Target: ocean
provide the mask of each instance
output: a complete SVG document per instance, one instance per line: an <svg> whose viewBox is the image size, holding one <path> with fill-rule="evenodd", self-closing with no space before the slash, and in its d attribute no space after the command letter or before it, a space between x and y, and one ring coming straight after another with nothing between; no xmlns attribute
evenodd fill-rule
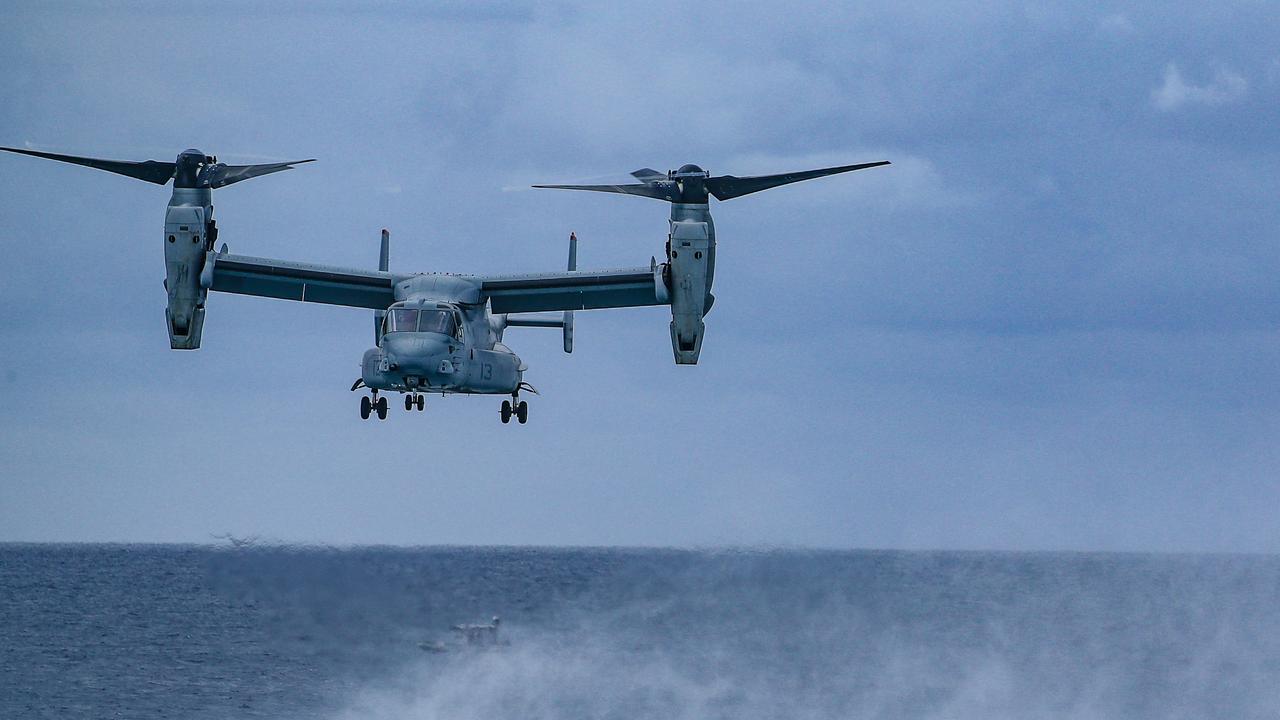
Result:
<svg viewBox="0 0 1280 720"><path fill-rule="evenodd" d="M0 544L0 718L272 718L512 720L576 719L841 720L856 718L1280 718L1280 558L1265 556L1192 556L1117 554L764 550L756 551L493 548L331 548ZM468 645L452 625L487 622L498 615L500 644Z"/></svg>

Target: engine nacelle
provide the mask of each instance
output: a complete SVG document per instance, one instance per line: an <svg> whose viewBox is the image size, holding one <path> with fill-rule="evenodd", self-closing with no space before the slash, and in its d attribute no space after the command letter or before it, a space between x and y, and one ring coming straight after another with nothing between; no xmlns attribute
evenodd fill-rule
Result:
<svg viewBox="0 0 1280 720"><path fill-rule="evenodd" d="M676 364L696 364L699 356L704 330L703 318L709 308L709 294L707 286L710 257L710 236L707 222L679 221L671 223L669 275L669 294L673 319L669 327Z"/></svg>
<svg viewBox="0 0 1280 720"><path fill-rule="evenodd" d="M171 205L166 213L165 234L165 251L167 303L166 316L172 349L196 349L200 347L207 289L201 286L200 277L205 262L206 250L210 243L207 233L210 224L204 207L187 205Z"/></svg>

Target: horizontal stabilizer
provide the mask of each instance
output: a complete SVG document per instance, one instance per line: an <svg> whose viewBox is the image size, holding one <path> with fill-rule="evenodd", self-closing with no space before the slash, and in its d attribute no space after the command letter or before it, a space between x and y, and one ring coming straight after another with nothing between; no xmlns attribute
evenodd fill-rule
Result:
<svg viewBox="0 0 1280 720"><path fill-rule="evenodd" d="M509 327L529 327L552 328L563 328L564 322L560 317L534 316L521 317L512 315L508 315L505 325Z"/></svg>

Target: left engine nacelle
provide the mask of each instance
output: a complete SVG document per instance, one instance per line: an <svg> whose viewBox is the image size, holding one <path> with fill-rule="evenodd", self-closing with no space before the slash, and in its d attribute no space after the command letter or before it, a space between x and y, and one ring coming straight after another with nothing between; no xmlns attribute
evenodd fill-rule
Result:
<svg viewBox="0 0 1280 720"><path fill-rule="evenodd" d="M207 292L200 281L209 242L207 235L210 223L203 206L170 206L166 214L165 237L166 288L168 299L166 317L172 349L196 349L200 347Z"/></svg>

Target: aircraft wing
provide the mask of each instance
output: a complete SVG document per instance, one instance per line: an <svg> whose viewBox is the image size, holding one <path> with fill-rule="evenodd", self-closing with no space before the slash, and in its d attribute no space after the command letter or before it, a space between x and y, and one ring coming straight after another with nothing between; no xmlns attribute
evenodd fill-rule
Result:
<svg viewBox="0 0 1280 720"><path fill-rule="evenodd" d="M484 277L480 278L482 296L487 296L493 313L513 313L614 308L661 305L669 304L665 286L656 271L650 267L614 270L576 271Z"/></svg>
<svg viewBox="0 0 1280 720"><path fill-rule="evenodd" d="M202 280L210 290L228 293L382 310L394 303L394 275L384 271L355 269L227 254L210 254Z"/></svg>

